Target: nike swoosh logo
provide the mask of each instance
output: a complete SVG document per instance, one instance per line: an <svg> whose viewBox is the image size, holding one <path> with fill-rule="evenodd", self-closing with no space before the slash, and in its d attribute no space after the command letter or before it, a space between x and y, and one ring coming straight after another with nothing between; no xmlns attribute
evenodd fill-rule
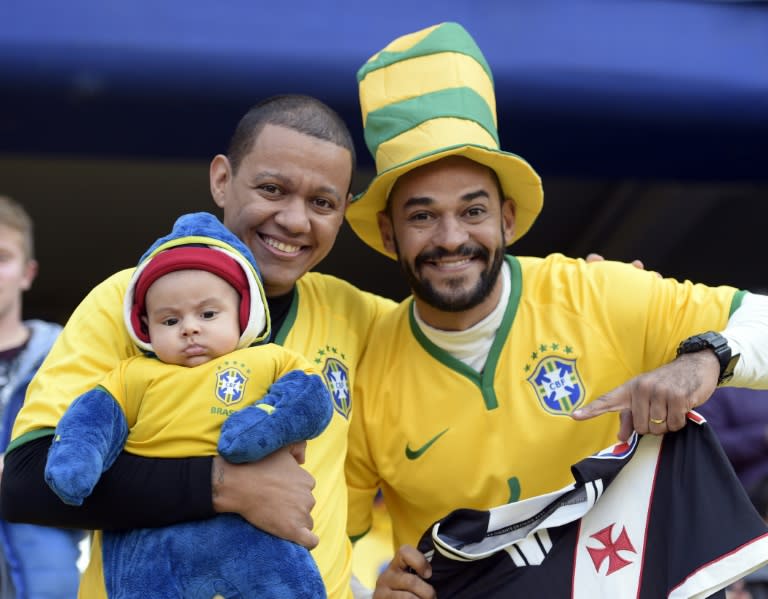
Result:
<svg viewBox="0 0 768 599"><path fill-rule="evenodd" d="M445 429L416 450L412 450L408 444L406 445L405 452L406 458L410 460L415 460L422 456L442 435L446 433L450 429Z"/></svg>

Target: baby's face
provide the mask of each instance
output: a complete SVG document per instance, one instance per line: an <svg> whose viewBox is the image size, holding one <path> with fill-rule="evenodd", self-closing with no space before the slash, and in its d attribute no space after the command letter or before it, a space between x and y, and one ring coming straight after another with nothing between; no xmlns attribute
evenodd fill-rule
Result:
<svg viewBox="0 0 768 599"><path fill-rule="evenodd" d="M146 300L147 315L145 319L153 349L160 360L167 363L188 366L196 366L232 351L237 347L240 338L239 311L239 295L232 286L218 276L203 270L181 270L169 273L156 280L147 291Z"/></svg>

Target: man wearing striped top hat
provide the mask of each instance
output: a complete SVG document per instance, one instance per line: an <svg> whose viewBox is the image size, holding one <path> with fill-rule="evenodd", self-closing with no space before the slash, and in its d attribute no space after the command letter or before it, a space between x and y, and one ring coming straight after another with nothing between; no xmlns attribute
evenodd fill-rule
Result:
<svg viewBox="0 0 768 599"><path fill-rule="evenodd" d="M376 598L404 589L420 597L432 597L434 590L417 575L427 579L430 566L413 547L430 524L458 508L482 510L555 491L572 483L571 465L635 432L658 435L683 428L688 411L705 401L719 384L768 388L768 299L726 286L716 288L664 279L626 264L607 261L590 264L560 255L537 258L515 257L504 250L528 231L543 207L541 178L523 158L500 149L492 73L480 49L460 24L444 23L396 39L370 59L357 73L366 142L375 160L378 175L348 209L347 217L355 233L368 245L400 263L413 294L378 322L358 373L346 471L350 495L348 532L354 540L370 528L373 497L381 487L392 520L395 544L402 547L377 583Z"/></svg>

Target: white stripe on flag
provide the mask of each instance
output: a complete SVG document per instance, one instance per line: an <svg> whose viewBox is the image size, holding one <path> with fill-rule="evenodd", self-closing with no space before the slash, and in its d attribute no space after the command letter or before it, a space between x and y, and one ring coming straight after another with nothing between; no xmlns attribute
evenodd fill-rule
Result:
<svg viewBox="0 0 768 599"><path fill-rule="evenodd" d="M641 578L645 537L655 474L661 446L661 437L646 434L640 441L635 455L614 480L590 511L582 518L574 563L573 588L573 599L593 599L597 597L609 597L613 598L636 597Z"/></svg>

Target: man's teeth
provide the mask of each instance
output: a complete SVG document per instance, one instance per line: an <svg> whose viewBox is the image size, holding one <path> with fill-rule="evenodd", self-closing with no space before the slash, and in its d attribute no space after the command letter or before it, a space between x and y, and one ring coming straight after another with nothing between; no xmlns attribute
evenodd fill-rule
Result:
<svg viewBox="0 0 768 599"><path fill-rule="evenodd" d="M459 268L469 263L471 260L467 258L459 260L445 260L437 261L436 264L438 267L445 268Z"/></svg>
<svg viewBox="0 0 768 599"><path fill-rule="evenodd" d="M294 245L285 243L272 238L266 237L264 240L266 244L279 250L283 252L289 253L293 253L298 252L302 247Z"/></svg>

